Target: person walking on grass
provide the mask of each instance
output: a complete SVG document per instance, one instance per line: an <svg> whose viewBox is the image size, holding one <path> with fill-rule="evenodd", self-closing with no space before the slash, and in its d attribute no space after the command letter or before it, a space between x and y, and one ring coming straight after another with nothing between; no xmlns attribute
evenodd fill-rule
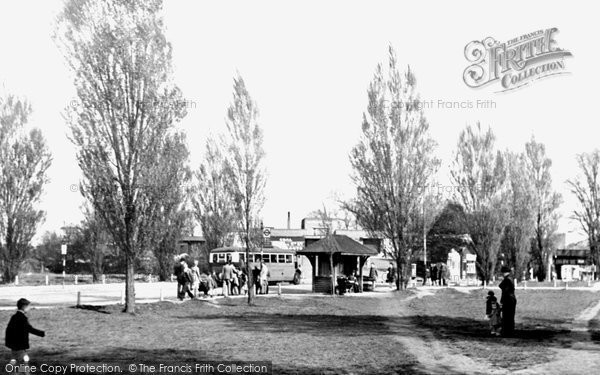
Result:
<svg viewBox="0 0 600 375"><path fill-rule="evenodd" d="M514 336L515 322L516 304L517 302L515 294L515 286L511 276L511 269L505 265L501 269L504 278L498 287L502 290L501 300L500 301L502 309L502 335L505 337L510 337Z"/></svg>
<svg viewBox="0 0 600 375"><path fill-rule="evenodd" d="M7 326L5 336L5 344L11 351L11 358L10 362L13 366L29 364L30 358L27 351L30 349L29 338L29 333L41 337L45 337L45 332L32 327L28 320L27 313L30 307L30 302L26 299L22 298L17 301L17 311L11 318Z"/></svg>

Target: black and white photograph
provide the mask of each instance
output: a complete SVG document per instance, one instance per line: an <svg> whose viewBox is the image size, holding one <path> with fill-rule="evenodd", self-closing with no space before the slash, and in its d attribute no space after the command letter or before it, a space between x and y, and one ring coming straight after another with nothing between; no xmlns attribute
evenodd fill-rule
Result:
<svg viewBox="0 0 600 375"><path fill-rule="evenodd" d="M597 8L592 1L358 0L0 0L0 321L5 337L0 353L0 374L313 375L439 374L600 375L600 133L597 113L600 87Z"/></svg>

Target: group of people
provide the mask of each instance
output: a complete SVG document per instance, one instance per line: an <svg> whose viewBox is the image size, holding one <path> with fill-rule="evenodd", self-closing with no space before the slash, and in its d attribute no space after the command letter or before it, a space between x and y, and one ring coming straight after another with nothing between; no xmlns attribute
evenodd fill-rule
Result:
<svg viewBox="0 0 600 375"><path fill-rule="evenodd" d="M177 279L177 296L179 300L183 301L187 295L192 299L198 298L199 294L205 297L213 297L217 282L218 277L214 271L211 273L201 272L197 260L194 261L194 265L190 268L186 259L181 259L175 270L175 275Z"/></svg>
<svg viewBox="0 0 600 375"><path fill-rule="evenodd" d="M443 263L439 263L429 266L431 267L425 271L430 274L431 282L432 286L446 286L448 277L448 266ZM424 283L426 282L428 278L426 276Z"/></svg>
<svg viewBox="0 0 600 375"><path fill-rule="evenodd" d="M493 291L489 291L486 300L486 316L489 321L490 330L492 335L497 336L511 337L514 333L516 306L517 300L516 300L514 283L510 275L511 271L510 268L504 266L501 270L504 278L499 286L502 292L500 301L499 303Z"/></svg>
<svg viewBox="0 0 600 375"><path fill-rule="evenodd" d="M243 266L237 269L229 259L222 269L223 295L226 296L238 294L247 294L248 290L248 279L245 268ZM256 264L252 272L253 282L256 294L267 294L269 287L268 282L270 274L269 270L265 263L261 261L260 266Z"/></svg>
<svg viewBox="0 0 600 375"><path fill-rule="evenodd" d="M194 299L201 297L208 297L212 298L219 283L222 283L222 295L226 297L233 295L241 295L248 293L248 278L244 267L237 269L230 260L222 267L222 272L218 276L214 270L211 273L203 272L199 268L197 259L191 268L186 259L182 257L175 268L175 274L177 281L177 298L182 301L187 297ZM268 290L269 270L265 263L261 261L260 266L256 265L252 271L252 275L256 294L267 294Z"/></svg>

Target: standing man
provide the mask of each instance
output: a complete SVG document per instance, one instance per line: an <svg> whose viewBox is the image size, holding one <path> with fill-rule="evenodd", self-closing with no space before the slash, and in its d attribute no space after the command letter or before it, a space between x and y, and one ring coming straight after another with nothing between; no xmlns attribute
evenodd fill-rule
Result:
<svg viewBox="0 0 600 375"><path fill-rule="evenodd" d="M375 267L374 263L372 261L369 273L369 278L372 280L373 284L373 291L375 290L376 282L377 282L378 274L377 270Z"/></svg>
<svg viewBox="0 0 600 375"><path fill-rule="evenodd" d="M231 259L228 259L227 263L223 268L222 272L223 284L223 296L228 297L231 292L231 284L233 276L234 268L232 264Z"/></svg>
<svg viewBox="0 0 600 375"><path fill-rule="evenodd" d="M502 307L502 335L505 337L510 337L514 335L516 306L517 300L516 300L514 283L510 275L512 270L508 267L504 265L501 269L504 278L498 287L502 290L501 300L500 300Z"/></svg>

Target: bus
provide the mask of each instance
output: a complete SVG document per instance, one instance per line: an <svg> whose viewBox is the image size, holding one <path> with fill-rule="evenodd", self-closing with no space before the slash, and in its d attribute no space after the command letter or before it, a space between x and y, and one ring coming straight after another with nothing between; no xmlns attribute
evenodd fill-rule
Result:
<svg viewBox="0 0 600 375"><path fill-rule="evenodd" d="M250 269L252 270L255 266L259 266L262 258L270 273L269 284L275 284L281 282L287 282L297 284L300 282L300 275L297 271L298 267L298 261L295 250L290 249L272 248L266 248L261 251L254 251L249 254ZM239 247L223 247L217 248L210 251L209 261L210 269L220 275L223 266L230 260L234 266L238 269L245 267L245 260L246 255L245 248Z"/></svg>

